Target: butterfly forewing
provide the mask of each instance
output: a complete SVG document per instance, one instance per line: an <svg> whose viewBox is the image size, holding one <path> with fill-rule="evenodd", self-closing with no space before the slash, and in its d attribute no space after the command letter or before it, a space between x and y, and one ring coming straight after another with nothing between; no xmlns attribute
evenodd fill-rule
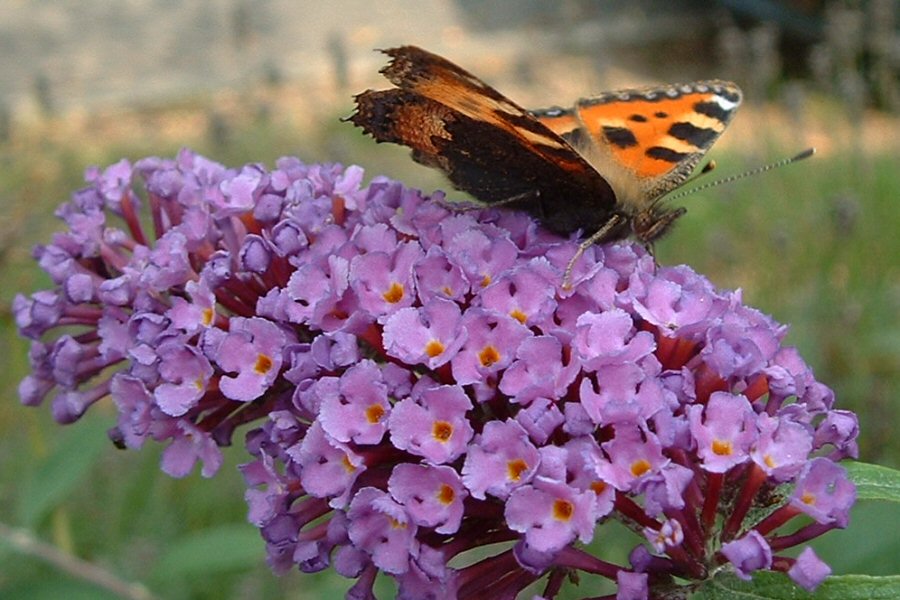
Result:
<svg viewBox="0 0 900 600"><path fill-rule="evenodd" d="M605 175L604 163L611 168L625 168L641 184L646 202L652 202L658 195L669 191L682 182L728 125L741 101L741 93L738 87L730 82L711 80L655 88L633 89L607 93L597 97L580 100L572 110L551 109L534 111L539 120L583 152L596 151L595 166Z"/></svg>

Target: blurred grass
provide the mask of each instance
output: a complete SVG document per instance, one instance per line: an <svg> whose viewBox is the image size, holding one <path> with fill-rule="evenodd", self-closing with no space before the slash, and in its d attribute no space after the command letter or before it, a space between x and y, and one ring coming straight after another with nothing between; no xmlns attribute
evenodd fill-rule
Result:
<svg viewBox="0 0 900 600"><path fill-rule="evenodd" d="M119 452L98 441L114 418L109 405L92 410L84 422L63 429L52 422L46 409L27 409L17 403L16 385L27 370L27 344L16 337L8 307L16 291L33 292L49 284L29 258L31 245L46 241L59 224L51 215L55 207L82 184L81 171L90 164L107 165L123 156L172 155L182 143L232 167L249 161L272 165L277 156L295 154L308 161L336 160L363 164L369 175L387 174L424 189L447 188L438 174L412 164L405 150L373 144L330 115L321 131L280 126L261 110L241 120L210 113L195 119L191 107L178 107L184 127L158 127L165 115L151 114L129 135L107 136L104 131L85 131L77 139L51 135L53 123L0 147L0 345L5 361L0 380L0 519L129 580L143 582L162 598L312 598L340 596L351 583L332 574L273 576L263 562L262 543L245 518L244 487L235 465L245 461L239 436L220 473L211 482L196 475L175 482L158 471L160 448L149 446L139 452ZM895 228L900 221L900 179L894 151L864 155L849 146L787 168L683 199L690 212L656 250L662 264L688 263L722 287L742 287L747 302L791 326L788 342L797 346L821 380L835 389L838 405L860 414L862 460L900 467L900 438L893 430L900 416L900 242ZM863 506L858 511L865 536L849 532L826 537L823 551L837 572L898 573L896 553L876 541L887 510ZM57 597L59 589L80 590L86 585L0 542L0 597L9 598ZM747 157L734 144L728 153L716 153L722 173L731 173L789 153ZM623 554L634 541L620 532L602 536L603 554ZM881 561L859 561L882 547ZM98 589L88 587L84 597L98 597ZM392 588L385 583L379 590L385 598Z"/></svg>

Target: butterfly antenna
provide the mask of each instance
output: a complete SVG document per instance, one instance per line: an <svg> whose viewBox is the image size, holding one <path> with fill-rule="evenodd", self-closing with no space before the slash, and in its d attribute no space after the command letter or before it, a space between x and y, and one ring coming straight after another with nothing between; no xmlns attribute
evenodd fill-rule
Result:
<svg viewBox="0 0 900 600"><path fill-rule="evenodd" d="M691 194L724 184L727 184L744 178L762 173L800 161L813 156L815 152L815 148L809 148L792 157L782 159L775 162L751 169L747 171L716 180L685 190L680 191L672 196L665 197L666 202L682 198ZM707 164L702 170L700 174L710 171L714 166L713 162ZM713 167L709 167L711 163Z"/></svg>
<svg viewBox="0 0 900 600"><path fill-rule="evenodd" d="M711 160L702 166L702 168L686 180L686 182L693 181L709 173L717 168L717 164L715 160Z"/></svg>

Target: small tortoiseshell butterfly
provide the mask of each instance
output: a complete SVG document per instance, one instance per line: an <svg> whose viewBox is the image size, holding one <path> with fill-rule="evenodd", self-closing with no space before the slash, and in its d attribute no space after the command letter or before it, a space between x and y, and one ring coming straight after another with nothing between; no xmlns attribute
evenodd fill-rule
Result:
<svg viewBox="0 0 900 600"><path fill-rule="evenodd" d="M647 245L660 236L686 209L661 206L662 197L684 183L712 144L726 128L742 99L736 84L716 80L607 93L578 101L572 109L525 110L468 72L441 57L413 46L404 46L383 51L392 59L381 71L397 88L379 91L368 90L356 96L357 111L348 119L380 142L391 142L410 146L415 161L442 170L455 186L487 204L500 204L527 211L556 233L569 234L580 229L592 235L583 245L633 236Z"/></svg>

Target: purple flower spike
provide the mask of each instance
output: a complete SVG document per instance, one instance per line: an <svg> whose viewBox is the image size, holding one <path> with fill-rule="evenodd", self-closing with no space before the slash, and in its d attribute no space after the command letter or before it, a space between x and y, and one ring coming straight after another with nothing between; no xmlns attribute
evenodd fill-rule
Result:
<svg viewBox="0 0 900 600"><path fill-rule="evenodd" d="M564 286L564 271L578 244L551 234L525 214L504 209L451 211L437 192L431 199L381 176L362 186L363 170L282 158L271 171L256 163L232 170L185 150L173 160L150 158L87 171L87 186L56 212L68 228L33 253L54 286L13 300L13 314L21 334L31 340L31 373L19 384L21 402L34 407L46 401L58 422L71 423L110 398L119 417L110 438L121 447L140 448L149 440L165 444L161 468L174 477L215 474L239 427L251 458L243 467L250 522L260 530L274 572L333 570L355 581L347 597L372 598L379 573L394 578L402 599L512 597L536 588L549 600L581 571L610 579L622 600L680 594L729 567L745 578L762 569L784 571L802 588L812 591L830 571L808 548L795 559L779 553L847 523L856 492L837 460L857 455L858 422L854 414L834 407L835 398L794 349L782 345L786 328L743 303L739 293L721 291L688 267L662 267L639 245L623 243L589 247ZM609 563L604 551L602 524L614 518L638 534L628 565ZM781 526L800 515L815 522L783 531Z"/></svg>

